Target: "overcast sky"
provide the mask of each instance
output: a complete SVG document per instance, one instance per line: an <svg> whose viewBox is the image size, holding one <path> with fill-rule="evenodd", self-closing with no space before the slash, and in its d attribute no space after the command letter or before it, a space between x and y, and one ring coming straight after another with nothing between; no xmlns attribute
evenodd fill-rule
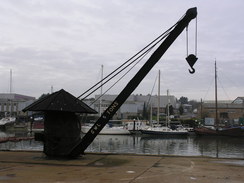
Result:
<svg viewBox="0 0 244 183"><path fill-rule="evenodd" d="M12 69L12 92L37 97L45 93L50 93L52 85L54 91L64 89L77 97L99 80L101 73L101 65L104 65L104 75L109 73L178 21L189 8L197 6L198 12L198 46L197 55L199 59L195 65L196 72L192 75L188 73L189 66L185 60L186 54L186 33L183 32L133 93L138 94L150 94L159 68L161 72L161 94L165 95L167 89L178 98L185 95L188 99L205 100L214 99L214 61L217 61L219 83L218 87L219 99L232 100L239 96L244 96L244 31L243 27L244 19L244 0L238 0L125 0L0 0L0 93L6 93L10 91L10 69ZM189 52L194 53L195 20L189 25ZM109 94L118 94L134 74L136 70L109 92ZM140 63L136 69L141 68ZM109 87L108 84L103 90ZM157 93L156 88L153 94Z"/></svg>

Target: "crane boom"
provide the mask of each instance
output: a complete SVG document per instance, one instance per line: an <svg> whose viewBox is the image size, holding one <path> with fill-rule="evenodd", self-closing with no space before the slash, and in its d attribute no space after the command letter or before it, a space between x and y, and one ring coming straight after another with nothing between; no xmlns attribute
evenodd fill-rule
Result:
<svg viewBox="0 0 244 183"><path fill-rule="evenodd" d="M80 156L78 155L83 154L86 149L92 142L99 133L107 123L117 111L126 100L137 87L144 78L163 55L175 40L187 26L192 19L196 18L197 14L197 8L196 7L188 9L185 15L177 24L174 28L168 35L158 48L155 51L141 68L136 74L129 82L126 86L120 93L117 97L111 104L103 113L99 119L97 121L91 128L87 133L81 140L70 152L70 156L73 157Z"/></svg>

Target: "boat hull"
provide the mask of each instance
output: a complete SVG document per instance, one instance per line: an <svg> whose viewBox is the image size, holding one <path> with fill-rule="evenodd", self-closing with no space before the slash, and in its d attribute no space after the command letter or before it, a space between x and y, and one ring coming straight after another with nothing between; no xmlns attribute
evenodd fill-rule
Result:
<svg viewBox="0 0 244 183"><path fill-rule="evenodd" d="M240 137L244 137L244 133L242 129L240 127L228 128L216 129L212 129L204 127L200 128L197 128L194 130L197 135L210 135L227 136Z"/></svg>
<svg viewBox="0 0 244 183"><path fill-rule="evenodd" d="M150 135L165 136L186 136L189 134L186 132L167 132L157 131L145 130L141 130L141 133L144 134Z"/></svg>
<svg viewBox="0 0 244 183"><path fill-rule="evenodd" d="M105 126L100 132L99 134L102 135L126 135L131 134L130 131L122 127L107 127ZM81 128L81 132L85 134L90 130L91 126L82 126Z"/></svg>

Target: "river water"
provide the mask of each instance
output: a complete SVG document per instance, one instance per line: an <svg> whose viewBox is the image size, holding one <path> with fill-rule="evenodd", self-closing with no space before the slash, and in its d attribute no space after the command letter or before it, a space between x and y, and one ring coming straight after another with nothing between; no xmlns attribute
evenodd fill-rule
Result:
<svg viewBox="0 0 244 183"><path fill-rule="evenodd" d="M87 148L85 152L91 152L114 153L124 153L154 155L170 155L193 156L202 156L222 158L244 158L244 138L223 137L207 136L190 136L183 138L168 138L137 135L98 135L91 145ZM32 140L24 140L26 141L12 142L0 143L0 150L30 150L43 151L43 143ZM13 136L24 136L24 134L15 134L0 132L0 137Z"/></svg>

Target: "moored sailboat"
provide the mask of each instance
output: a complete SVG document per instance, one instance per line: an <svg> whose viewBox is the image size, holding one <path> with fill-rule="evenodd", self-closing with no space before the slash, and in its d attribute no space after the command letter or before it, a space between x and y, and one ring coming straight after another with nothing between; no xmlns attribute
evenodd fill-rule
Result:
<svg viewBox="0 0 244 183"><path fill-rule="evenodd" d="M243 136L244 138L244 129L243 131L241 127L221 127L219 126L218 111L218 106L217 89L217 73L216 60L215 63L215 122L214 126L204 126L197 128L194 129L194 132L198 135L213 135L228 136L239 137Z"/></svg>
<svg viewBox="0 0 244 183"><path fill-rule="evenodd" d="M244 129L243 131L241 127L232 127L218 128L214 127L210 128L211 127L203 127L205 126L197 128L194 130L197 135L213 135L228 136L239 137L243 136L244 138Z"/></svg>
<svg viewBox="0 0 244 183"><path fill-rule="evenodd" d="M188 135L188 131L182 127L178 127L174 128L175 129L168 127L170 126L169 111L169 107L170 101L168 101L167 109L167 113L166 124L165 126L160 126L159 123L159 115L160 109L159 111L160 105L160 71L159 69L158 84L158 99L159 97L158 104L158 113L157 117L158 125L151 126L146 129L144 129L140 130L142 134L150 135L165 136L169 137L170 136L186 136ZM167 96L169 96L169 92L167 89Z"/></svg>
<svg viewBox="0 0 244 183"><path fill-rule="evenodd" d="M157 126L155 127L149 127L148 129L142 130L141 131L142 134L152 135L165 136L167 137L172 136L172 137L177 136L186 136L188 135L188 131L182 128L178 129L179 128L172 130L174 129L168 128L170 127Z"/></svg>
<svg viewBox="0 0 244 183"><path fill-rule="evenodd" d="M104 127L100 132L99 134L102 135L126 135L131 134L129 130L127 129L126 128L124 124L123 125L121 121L110 120ZM99 116L101 116L103 112L102 108L102 104L103 88L103 65L101 65L101 84L100 88L99 105ZM86 123L81 125L81 131L83 134L87 134L94 124L95 123Z"/></svg>
<svg viewBox="0 0 244 183"><path fill-rule="evenodd" d="M100 132L99 134L102 135L126 135L131 134L129 130L123 125L122 124L118 125L117 123L117 125L113 125L112 121L111 123L110 121ZM90 124L86 124L81 126L81 132L85 134L92 128L93 124L91 122Z"/></svg>

